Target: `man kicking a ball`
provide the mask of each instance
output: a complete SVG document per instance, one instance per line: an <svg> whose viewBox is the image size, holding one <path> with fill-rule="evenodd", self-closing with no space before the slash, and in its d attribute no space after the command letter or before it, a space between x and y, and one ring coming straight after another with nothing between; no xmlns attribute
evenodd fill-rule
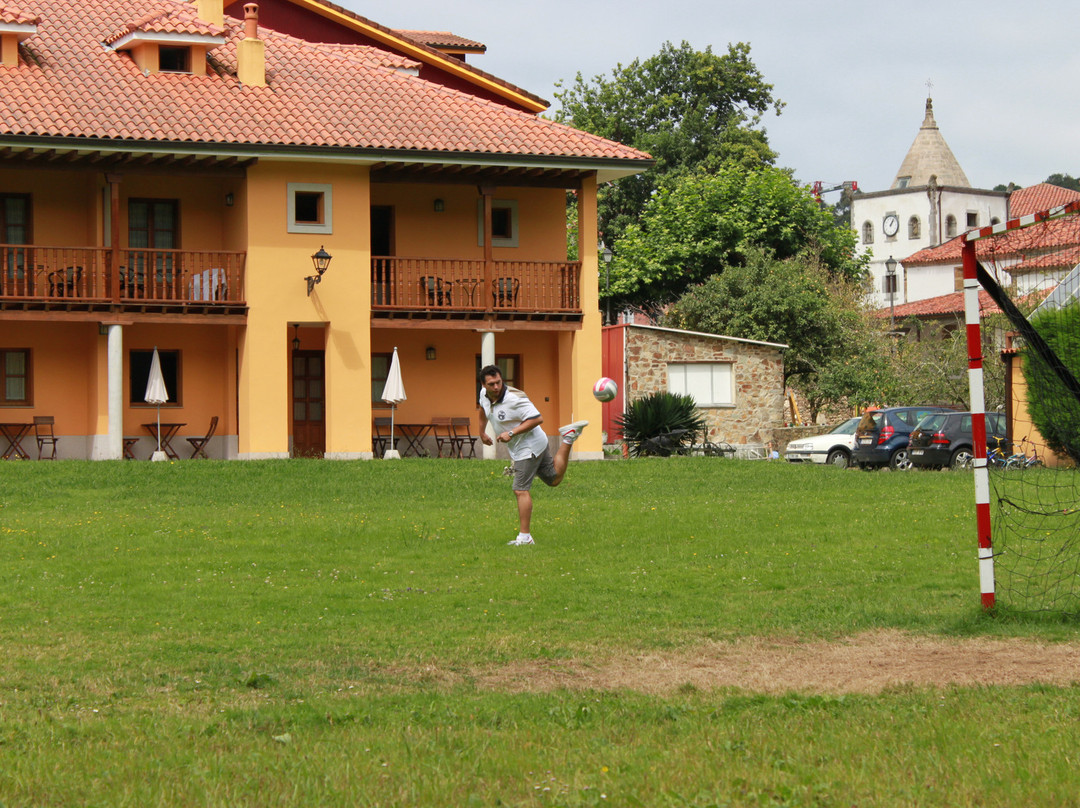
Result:
<svg viewBox="0 0 1080 808"><path fill-rule="evenodd" d="M491 365L480 370L481 394L479 398L483 414L480 426L480 438L485 445L492 445L493 441L486 431L486 424L490 423L496 435L495 441L506 443L514 468L513 489L517 499L519 519L519 534L509 545L530 545L534 543L530 530L532 507L531 488L534 478L538 477L546 484L553 487L559 485L565 474L571 447L589 422L578 421L559 428L561 443L553 459L548 448L548 437L540 427L543 422L542 416L523 391L507 387L497 366Z"/></svg>

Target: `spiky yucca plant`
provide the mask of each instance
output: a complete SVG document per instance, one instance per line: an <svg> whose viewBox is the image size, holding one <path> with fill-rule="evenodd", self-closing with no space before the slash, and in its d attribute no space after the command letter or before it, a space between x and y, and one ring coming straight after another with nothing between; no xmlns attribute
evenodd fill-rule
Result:
<svg viewBox="0 0 1080 808"><path fill-rule="evenodd" d="M693 396L656 392L631 402L626 411L616 422L632 456L636 457L649 454L670 454L670 451L658 451L658 449L675 449L692 445L696 434L705 430L705 419L698 413ZM677 430L687 430L682 434L674 437L669 434ZM663 441L658 441L662 436L666 436Z"/></svg>

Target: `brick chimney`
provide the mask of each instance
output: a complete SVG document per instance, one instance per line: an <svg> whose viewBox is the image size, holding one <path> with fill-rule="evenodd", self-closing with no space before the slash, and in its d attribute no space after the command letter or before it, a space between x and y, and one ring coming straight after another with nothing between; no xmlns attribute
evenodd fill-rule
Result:
<svg viewBox="0 0 1080 808"><path fill-rule="evenodd" d="M224 0L195 0L198 17L205 22L221 27L224 23Z"/></svg>
<svg viewBox="0 0 1080 808"><path fill-rule="evenodd" d="M265 58L265 46L263 41L258 38L258 5L254 3L249 3L244 6L244 38L237 43L238 77L242 84L256 86L266 86Z"/></svg>

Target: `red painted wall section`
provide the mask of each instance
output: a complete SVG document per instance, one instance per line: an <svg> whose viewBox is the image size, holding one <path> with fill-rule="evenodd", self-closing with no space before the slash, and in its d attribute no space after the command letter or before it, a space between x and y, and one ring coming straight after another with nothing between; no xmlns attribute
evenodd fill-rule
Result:
<svg viewBox="0 0 1080 808"><path fill-rule="evenodd" d="M413 58L409 55L383 44L311 11L294 5L286 0L259 0L259 25L311 42L367 45ZM431 65L421 63L420 75L422 79L517 109L522 108L512 103L506 98ZM244 19L244 0L225 4L224 14L240 20Z"/></svg>
<svg viewBox="0 0 1080 808"><path fill-rule="evenodd" d="M602 405L603 415L602 428L608 435L607 442L612 443L621 438L614 420L624 412L624 392L626 387L625 368L625 325L613 325L602 328L602 369L603 375L613 379L618 384L618 392L616 398Z"/></svg>

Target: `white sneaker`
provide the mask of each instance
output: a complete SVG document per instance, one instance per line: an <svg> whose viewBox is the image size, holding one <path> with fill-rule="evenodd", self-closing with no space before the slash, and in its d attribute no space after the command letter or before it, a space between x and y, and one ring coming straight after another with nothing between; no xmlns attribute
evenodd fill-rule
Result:
<svg viewBox="0 0 1080 808"><path fill-rule="evenodd" d="M580 437L581 431L590 423L587 421L577 421L562 427L560 427L558 431L562 439L562 442L566 444L572 444Z"/></svg>
<svg viewBox="0 0 1080 808"><path fill-rule="evenodd" d="M532 536L527 534L523 536L519 534L515 539L508 542L508 545L514 546L531 545L535 543Z"/></svg>

